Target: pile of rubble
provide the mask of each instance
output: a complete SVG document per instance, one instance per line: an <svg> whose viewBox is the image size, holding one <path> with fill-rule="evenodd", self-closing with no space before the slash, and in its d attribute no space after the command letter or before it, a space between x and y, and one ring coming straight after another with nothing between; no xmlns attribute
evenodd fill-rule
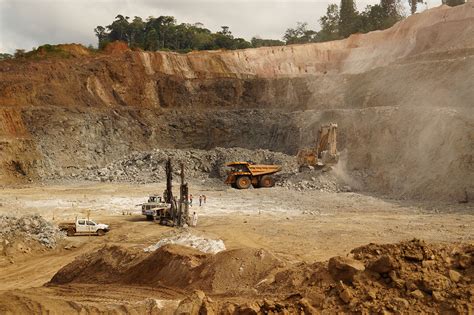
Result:
<svg viewBox="0 0 474 315"><path fill-rule="evenodd" d="M91 169L80 175L84 179L94 181L117 181L141 183L147 183L165 180L165 164L168 158L172 159L175 174L179 174L180 163L183 163L186 175L191 178L198 179L216 178L221 179L226 176L226 169L225 164L234 161L252 161L256 163L267 164L275 164L282 165L282 174L287 174L296 172L297 168L296 158L283 153L266 150L251 150L240 148L215 148L211 150L203 150L191 149L187 150L177 149L158 149L148 152L133 153L124 158L111 163L103 168Z"/></svg>
<svg viewBox="0 0 474 315"><path fill-rule="evenodd" d="M416 239L393 244L371 244L353 249L349 255L333 257L326 262L288 264L264 249L246 248L220 251L216 254L210 254L174 244L168 244L148 253L137 253L135 249L107 245L98 251L79 257L75 261L61 269L50 282L54 284L83 283L121 284L138 286L174 288L183 292L186 296L180 303L175 313L193 313L234 314L282 314L354 313L371 314L443 313L456 314L471 314L474 301L474 244L431 244Z"/></svg>
<svg viewBox="0 0 474 315"><path fill-rule="evenodd" d="M311 264L301 263L266 278L274 281L261 281L254 287L261 296L238 303L226 301L216 301L207 296L205 290L192 292L179 304L177 313L193 310L205 310L209 313L244 313L248 314L289 313L293 314L344 313L383 314L434 313L471 314L474 301L473 277L474 249L472 244L434 245L416 239L395 244L371 244L354 249L349 256L338 256L331 258L328 262Z"/></svg>
<svg viewBox="0 0 474 315"><path fill-rule="evenodd" d="M331 168L316 169L312 168L299 172L296 157L279 152L275 152L261 149L257 150L252 150L241 148L218 148L210 150L184 149L158 149L146 152L135 152L102 168L91 168L73 177L91 181L114 182L149 183L165 180L165 165L168 158L172 158L174 174L178 175L180 171L180 164L183 163L186 177L199 180L216 179L220 181L226 176L226 163L234 161L250 161L260 164L276 164L282 166L282 171L277 174L277 186L300 191L309 190L318 190L324 192L347 192L353 189L338 178Z"/></svg>
<svg viewBox="0 0 474 315"><path fill-rule="evenodd" d="M301 191L308 190L318 190L322 192L349 192L353 190L352 188L339 178L334 173L330 167L326 167L322 169L317 169L311 168L303 171L280 175L276 185L290 189Z"/></svg>
<svg viewBox="0 0 474 315"><path fill-rule="evenodd" d="M301 292L294 304L285 306L296 310L303 308L308 313L316 313L329 310L333 313L408 313L471 313L474 300L473 279L474 248L472 244L431 244L415 239L394 244L370 244L352 250L349 256L335 256L326 263L301 264L287 270L283 270L275 275L275 281L265 289L271 291ZM256 304L259 310L271 311L278 303L263 301Z"/></svg>
<svg viewBox="0 0 474 315"><path fill-rule="evenodd" d="M4 248L4 249L18 241L25 243L31 241L36 242L45 247L50 248L55 248L59 240L63 237L63 233L59 231L59 229L51 223L47 221L42 217L38 215L26 215L21 217L17 217L5 215L0 215L0 243Z"/></svg>
<svg viewBox="0 0 474 315"><path fill-rule="evenodd" d="M169 244L173 244L191 247L205 253L210 253L215 254L222 251L226 249L225 245L223 241L219 239L211 239L199 236L186 232L169 237L161 239L159 242L144 249L145 252L153 252L165 245Z"/></svg>

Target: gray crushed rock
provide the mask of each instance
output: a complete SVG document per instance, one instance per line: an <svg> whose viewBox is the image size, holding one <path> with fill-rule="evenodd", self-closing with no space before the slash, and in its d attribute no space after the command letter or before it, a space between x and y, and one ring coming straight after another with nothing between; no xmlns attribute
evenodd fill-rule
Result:
<svg viewBox="0 0 474 315"><path fill-rule="evenodd" d="M147 152L137 152L111 163L104 168L89 170L80 176L87 180L100 181L121 181L141 183L145 183L161 181L165 179L165 164L168 158L172 159L175 174L179 174L180 163L184 164L185 173L188 178L201 179L213 178L222 179L226 176L226 169L225 164L234 161L251 161L261 164L277 164L282 165L282 173L289 173L297 170L296 159L292 156L287 155L283 153L266 150L251 150L240 148L216 148L209 150L203 150L191 149L187 150L179 149L158 149Z"/></svg>
<svg viewBox="0 0 474 315"><path fill-rule="evenodd" d="M180 169L180 164L183 163L187 178L202 180L214 179L218 182L223 181L226 176L226 163L234 161L252 161L259 164L277 164L282 166L282 171L276 175L277 183L276 185L299 191L310 190L318 190L326 192L342 192L352 190L332 172L330 168L318 169L310 169L299 172L296 157L292 155L262 149L252 150L241 148L222 148L218 147L210 150L186 149L156 149L152 151L136 152L115 161L101 168L89 168L81 173L73 175L75 179L106 182L126 182L139 184L165 181L165 165L168 158L172 158L174 174L178 177Z"/></svg>
<svg viewBox="0 0 474 315"><path fill-rule="evenodd" d="M20 217L5 215L0 215L0 237L4 243L11 243L16 240L20 240L24 241L33 240L48 248L55 248L59 240L64 236L55 225L47 221L42 217L38 215L27 215Z"/></svg>

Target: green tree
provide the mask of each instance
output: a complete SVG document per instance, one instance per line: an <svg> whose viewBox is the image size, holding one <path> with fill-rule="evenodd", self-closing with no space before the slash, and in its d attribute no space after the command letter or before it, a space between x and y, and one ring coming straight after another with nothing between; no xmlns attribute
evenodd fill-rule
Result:
<svg viewBox="0 0 474 315"><path fill-rule="evenodd" d="M217 33L227 36L232 37L232 34L228 26L221 26L221 31L217 32Z"/></svg>
<svg viewBox="0 0 474 315"><path fill-rule="evenodd" d="M243 38L235 38L234 41L234 45L233 49L244 49L251 48L252 46L252 44Z"/></svg>
<svg viewBox="0 0 474 315"><path fill-rule="evenodd" d="M268 39L263 39L257 36L254 36L251 40L250 42L252 46L252 47L256 48L266 46L282 46L286 43L280 40Z"/></svg>
<svg viewBox="0 0 474 315"><path fill-rule="evenodd" d="M171 49L172 47L171 45L175 42L174 35L174 27L176 23L176 19L171 16L160 16L154 21L153 26L158 33L160 41L160 49Z"/></svg>
<svg viewBox="0 0 474 315"><path fill-rule="evenodd" d="M319 42L335 40L340 39L339 30L340 15L339 14L339 8L337 4L330 4L327 8L326 15L320 18L319 21L321 28L316 37Z"/></svg>
<svg viewBox="0 0 474 315"><path fill-rule="evenodd" d="M13 58L13 55L6 53L0 53L0 60L11 59Z"/></svg>
<svg viewBox="0 0 474 315"><path fill-rule="evenodd" d="M140 48L144 49L145 43L145 23L141 17L135 16L133 20L129 25L128 30L128 35L130 42L130 47L133 48Z"/></svg>
<svg viewBox="0 0 474 315"><path fill-rule="evenodd" d="M308 23L304 22L297 22L297 25L295 29L291 28L287 29L283 37L284 41L288 44L292 44L307 43L315 41L315 38L316 32L310 29L308 29Z"/></svg>
<svg viewBox="0 0 474 315"><path fill-rule="evenodd" d="M221 33L217 33L214 37L214 43L216 48L219 49L234 49L234 43L233 38L230 37L222 34Z"/></svg>
<svg viewBox="0 0 474 315"><path fill-rule="evenodd" d="M228 26L222 26L220 31L214 33L204 27L203 23L182 23L178 24L175 18L171 16L160 16L157 18L150 16L144 21L141 17L135 16L133 20L129 23L129 17L121 15L117 15L112 23L105 27L101 26L97 26L94 30L99 42L99 49L103 49L107 43L117 40L127 42L128 46L132 48L139 48L152 51L161 50L169 50L181 52L187 52L193 50L218 49L239 49L252 47L253 44L242 38L235 38L230 30ZM276 39L275 43L266 40L259 45L267 45L284 44Z"/></svg>
<svg viewBox="0 0 474 315"><path fill-rule="evenodd" d="M465 0L442 0L442 3L452 7L459 5L461 5L465 3Z"/></svg>
<svg viewBox="0 0 474 315"><path fill-rule="evenodd" d="M339 16L339 35L344 38L345 38L355 33L359 30L360 20L358 12L356 10L355 4L353 0L341 0Z"/></svg>
<svg viewBox="0 0 474 315"><path fill-rule="evenodd" d="M15 53L14 54L14 58L25 58L26 56L26 51L23 49L16 49Z"/></svg>
<svg viewBox="0 0 474 315"><path fill-rule="evenodd" d="M108 42L109 42L108 37L108 33L106 32L106 28L102 26L97 26L94 30L95 33L98 39L98 45L99 49L103 49Z"/></svg>
<svg viewBox="0 0 474 315"><path fill-rule="evenodd" d="M144 48L145 50L154 51L158 50L160 47L158 34L156 30L152 28L147 32L145 37Z"/></svg>
<svg viewBox="0 0 474 315"><path fill-rule="evenodd" d="M108 39L111 41L122 41L126 42L130 44L130 40L129 36L130 34L129 25L129 21L128 23L129 18L128 16L124 17L125 16L118 14L112 24L107 26L107 29L110 31L108 35Z"/></svg>
<svg viewBox="0 0 474 315"><path fill-rule="evenodd" d="M247 48L251 47L251 44L247 41L242 38L234 38L234 37L228 26L221 26L221 31L217 32L214 37L214 42L215 46L219 49L221 48L226 49L240 49Z"/></svg>

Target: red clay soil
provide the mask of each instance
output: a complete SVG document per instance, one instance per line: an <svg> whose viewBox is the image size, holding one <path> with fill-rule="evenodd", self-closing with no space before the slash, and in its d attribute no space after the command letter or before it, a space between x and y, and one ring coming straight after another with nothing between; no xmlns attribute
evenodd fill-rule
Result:
<svg viewBox="0 0 474 315"><path fill-rule="evenodd" d="M122 41L113 41L115 42L108 43L105 47L103 51L104 53L109 54L120 54L126 51L130 51L130 49L126 43Z"/></svg>

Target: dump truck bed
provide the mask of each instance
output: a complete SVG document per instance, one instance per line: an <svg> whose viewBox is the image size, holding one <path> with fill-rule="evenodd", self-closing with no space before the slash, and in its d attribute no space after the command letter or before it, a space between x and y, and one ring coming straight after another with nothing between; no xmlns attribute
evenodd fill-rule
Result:
<svg viewBox="0 0 474 315"><path fill-rule="evenodd" d="M245 174L256 176L275 173L281 170L281 166L279 165L252 164L251 162L231 162L226 164L227 167L235 167L239 169L239 171L234 171L235 174L239 173L240 175Z"/></svg>
<svg viewBox="0 0 474 315"><path fill-rule="evenodd" d="M267 174L272 174L277 172L281 170L281 166L277 165L268 165L256 164L254 165L250 164L249 163L248 168L253 176L255 176Z"/></svg>
<svg viewBox="0 0 474 315"><path fill-rule="evenodd" d="M69 230L67 229L71 228L75 229L76 227L75 223L74 222L70 223L72 222L63 222L58 224L58 228L61 230Z"/></svg>

